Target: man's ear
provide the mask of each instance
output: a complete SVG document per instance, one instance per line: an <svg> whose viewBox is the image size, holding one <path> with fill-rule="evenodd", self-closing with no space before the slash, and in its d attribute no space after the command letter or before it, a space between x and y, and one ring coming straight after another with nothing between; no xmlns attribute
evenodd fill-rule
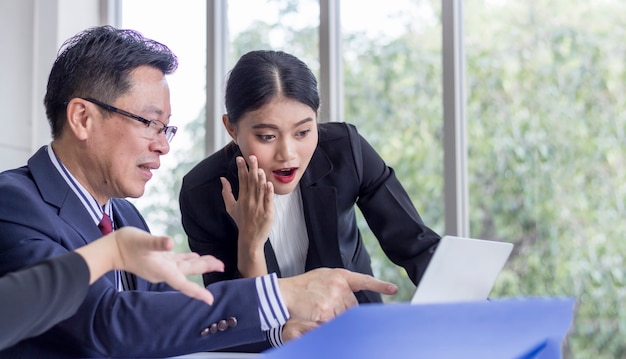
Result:
<svg viewBox="0 0 626 359"><path fill-rule="evenodd" d="M88 138L89 128L91 125L90 117L95 109L87 104L87 102L81 99L73 98L66 107L67 127L78 140L83 141Z"/></svg>
<svg viewBox="0 0 626 359"><path fill-rule="evenodd" d="M230 123L228 114L224 114L222 117L223 124L225 128L235 144L237 143L236 138L236 126L231 123Z"/></svg>

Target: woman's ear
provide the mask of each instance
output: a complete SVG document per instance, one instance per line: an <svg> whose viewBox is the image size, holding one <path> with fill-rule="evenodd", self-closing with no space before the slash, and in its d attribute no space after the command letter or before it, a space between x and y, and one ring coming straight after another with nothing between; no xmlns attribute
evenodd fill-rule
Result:
<svg viewBox="0 0 626 359"><path fill-rule="evenodd" d="M228 114L224 114L222 117L223 124L225 128L235 144L237 143L236 136L236 126L232 124L229 120L229 118Z"/></svg>

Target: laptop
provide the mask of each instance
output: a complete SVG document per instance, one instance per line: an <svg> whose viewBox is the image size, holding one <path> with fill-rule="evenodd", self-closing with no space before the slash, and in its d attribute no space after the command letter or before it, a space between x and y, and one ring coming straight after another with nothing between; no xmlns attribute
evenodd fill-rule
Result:
<svg viewBox="0 0 626 359"><path fill-rule="evenodd" d="M513 244L504 242L453 236L443 236L440 241L412 298L411 304L440 303L485 300L487 299L500 272L504 266L513 248Z"/></svg>

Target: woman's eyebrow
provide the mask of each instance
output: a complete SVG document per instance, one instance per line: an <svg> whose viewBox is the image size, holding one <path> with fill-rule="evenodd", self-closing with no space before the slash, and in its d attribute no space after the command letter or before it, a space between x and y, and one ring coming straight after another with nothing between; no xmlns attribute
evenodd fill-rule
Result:
<svg viewBox="0 0 626 359"><path fill-rule="evenodd" d="M260 124L256 124L251 127L254 129L265 129L263 128L278 130L278 126L277 126L273 124L266 124L262 123ZM295 123L293 127L297 127L305 123L313 121L312 117L308 117L304 119Z"/></svg>

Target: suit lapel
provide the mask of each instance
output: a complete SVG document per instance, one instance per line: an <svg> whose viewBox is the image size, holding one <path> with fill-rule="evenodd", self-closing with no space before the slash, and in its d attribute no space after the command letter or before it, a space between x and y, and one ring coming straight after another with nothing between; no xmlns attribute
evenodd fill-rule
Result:
<svg viewBox="0 0 626 359"><path fill-rule="evenodd" d="M70 188L51 162L47 150L47 146L43 146L29 159L28 166L33 176L33 180L38 188L44 202L57 209L58 215L68 226L74 230L77 235L62 239L67 243L61 243L69 250L73 250L100 238L102 234L80 200ZM104 277L108 279L111 283L115 283L115 277L113 272L109 272Z"/></svg>
<svg viewBox="0 0 626 359"><path fill-rule="evenodd" d="M338 238L337 211L336 205L337 201L336 188L316 185L317 181L332 172L332 164L324 151L318 146L300 183L304 214L309 240L309 251L307 257L306 270L322 266L327 267L343 267Z"/></svg>
<svg viewBox="0 0 626 359"><path fill-rule="evenodd" d="M43 200L50 205L57 208L59 217L75 230L80 237L81 242L70 239L74 248L68 248L70 250L91 242L102 235L82 203L70 188L51 162L45 146L37 151L28 161L28 165L33 177L33 179L39 189Z"/></svg>

